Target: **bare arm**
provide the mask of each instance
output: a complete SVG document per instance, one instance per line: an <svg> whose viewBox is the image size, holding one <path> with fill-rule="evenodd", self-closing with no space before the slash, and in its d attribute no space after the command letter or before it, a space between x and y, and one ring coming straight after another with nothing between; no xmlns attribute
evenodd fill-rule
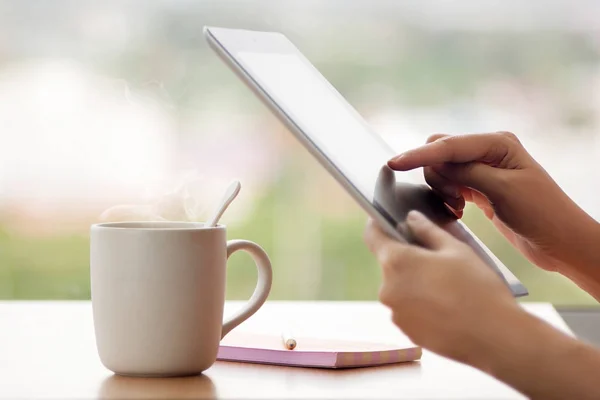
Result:
<svg viewBox="0 0 600 400"><path fill-rule="evenodd" d="M472 365L508 384L533 399L600 399L600 351L589 344L577 340L555 329L537 318L523 311L508 314L503 321L505 327L484 333L489 339L486 346L475 354Z"/></svg>
<svg viewBox="0 0 600 400"><path fill-rule="evenodd" d="M366 231L365 240L381 265L383 281L380 293L380 301L391 309L393 321L415 343L434 352L480 369L533 398L548 399L600 399L600 352L590 345L576 340L526 312L516 302L507 287L491 269L486 267L470 248L415 211L408 214L407 222L415 237L424 247L401 243L388 237L371 222Z"/></svg>

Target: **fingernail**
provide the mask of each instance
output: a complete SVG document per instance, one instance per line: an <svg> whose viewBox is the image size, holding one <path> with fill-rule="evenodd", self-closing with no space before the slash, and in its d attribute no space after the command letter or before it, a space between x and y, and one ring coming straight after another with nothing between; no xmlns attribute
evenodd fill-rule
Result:
<svg viewBox="0 0 600 400"><path fill-rule="evenodd" d="M401 154L399 155L395 157L394 157L387 162L397 162L403 158L404 156L404 154Z"/></svg>
<svg viewBox="0 0 600 400"><path fill-rule="evenodd" d="M451 208L453 207L447 206L447 208L452 214L456 216L456 218L461 219L463 215L463 210L458 210Z"/></svg>
<svg viewBox="0 0 600 400"><path fill-rule="evenodd" d="M457 209L458 211L462 211L465 207L466 206L465 199L461 197L460 196Z"/></svg>
<svg viewBox="0 0 600 400"><path fill-rule="evenodd" d="M420 212L415 210L413 210L409 212L407 216L407 221L412 222L421 222L425 220L425 219L424 215Z"/></svg>
<svg viewBox="0 0 600 400"><path fill-rule="evenodd" d="M446 186L441 189L441 190L445 195L456 199L460 198L461 194L461 193L460 189L454 186Z"/></svg>

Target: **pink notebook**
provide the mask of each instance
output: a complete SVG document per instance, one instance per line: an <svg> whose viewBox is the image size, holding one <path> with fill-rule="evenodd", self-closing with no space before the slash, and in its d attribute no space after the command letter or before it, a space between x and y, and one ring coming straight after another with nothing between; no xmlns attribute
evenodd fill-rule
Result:
<svg viewBox="0 0 600 400"><path fill-rule="evenodd" d="M364 342L356 342L297 337L297 347L293 350L288 350L284 348L281 337L265 335L242 333L238 333L234 331L227 335L221 342L217 359L223 361L230 361L318 368L346 368L375 366L420 360L422 352L421 348L409 342L404 346Z"/></svg>

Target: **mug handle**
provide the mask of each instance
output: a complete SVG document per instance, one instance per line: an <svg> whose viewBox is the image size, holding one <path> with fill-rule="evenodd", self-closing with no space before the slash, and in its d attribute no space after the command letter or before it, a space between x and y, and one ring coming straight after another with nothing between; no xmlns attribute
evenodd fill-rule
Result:
<svg viewBox="0 0 600 400"><path fill-rule="evenodd" d="M227 260L235 252L239 250L247 252L251 256L255 263L258 271L258 279L256 287L251 297L244 307L226 320L223 324L221 338L228 334L232 330L251 316L263 305L269 295L272 283L272 269L270 259L264 250L256 243L244 240L232 240L227 242Z"/></svg>

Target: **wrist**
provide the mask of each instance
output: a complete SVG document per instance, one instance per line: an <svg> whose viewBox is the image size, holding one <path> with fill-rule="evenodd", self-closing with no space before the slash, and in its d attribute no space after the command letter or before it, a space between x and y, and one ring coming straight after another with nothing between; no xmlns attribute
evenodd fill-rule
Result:
<svg viewBox="0 0 600 400"><path fill-rule="evenodd" d="M519 307L519 310L508 313L504 321L508 329L496 329L490 333L487 342L487 347L480 349L481 353L480 362L473 366L491 375L530 397L550 398L554 394L562 392L561 387L571 384L581 376L580 368L585 368L583 360L589 356L590 350L589 346L559 331L543 321ZM580 382L582 386L588 383Z"/></svg>
<svg viewBox="0 0 600 400"><path fill-rule="evenodd" d="M510 328L496 333L493 337L489 352L490 357L484 366L490 374L502 379L516 367L521 368L528 368L532 362L536 363L543 359L550 349L556 349L554 342L558 340L557 332L545 323L521 308L519 311L514 313L506 323Z"/></svg>
<svg viewBox="0 0 600 400"><path fill-rule="evenodd" d="M560 257L556 257L560 261L557 265L556 271L567 277L588 293L597 299L600 299L600 250L597 249L600 244L600 224L587 214L581 211L584 215L577 219L572 219L567 226L571 228L566 229L562 248L564 249Z"/></svg>
<svg viewBox="0 0 600 400"><path fill-rule="evenodd" d="M481 325L481 329L476 333L477 339L473 341L476 344L472 350L472 356L469 364L474 367L495 376L500 371L507 366L510 361L514 359L514 355L522 352L523 339L530 335L532 320L532 316L516 304L504 307L500 307L492 312L493 317L488 320L486 324Z"/></svg>
<svg viewBox="0 0 600 400"><path fill-rule="evenodd" d="M560 237L555 249L549 250L555 253L555 257L558 261L557 272L566 275L578 274L593 269L600 264L600 251L596 250L600 242L600 224L583 210L573 203L573 212L563 214L565 218L558 225L552 228L562 231Z"/></svg>

